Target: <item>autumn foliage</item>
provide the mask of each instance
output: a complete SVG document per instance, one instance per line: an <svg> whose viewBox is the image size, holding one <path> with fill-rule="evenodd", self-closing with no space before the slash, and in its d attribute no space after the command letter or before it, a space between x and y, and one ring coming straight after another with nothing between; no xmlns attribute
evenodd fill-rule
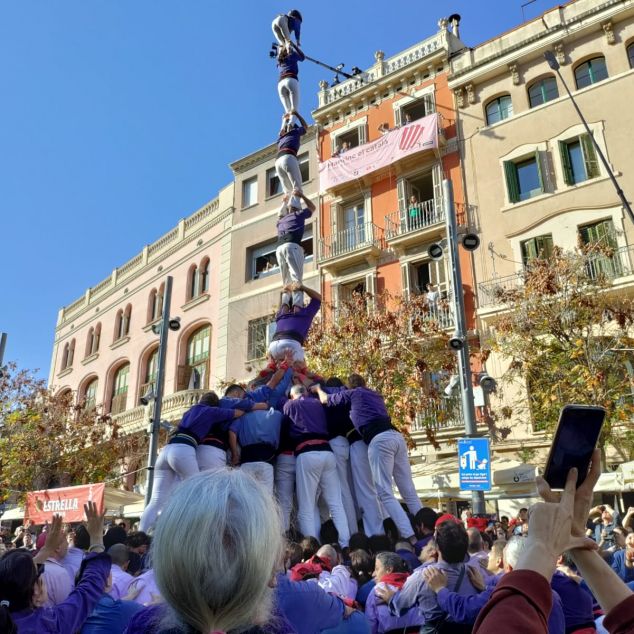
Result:
<svg viewBox="0 0 634 634"><path fill-rule="evenodd" d="M3 500L10 497L19 500L26 491L45 488L99 482L120 474L125 460L127 464L132 456L146 452L145 443L136 436L120 437L118 427L109 416L100 415L100 407L87 409L83 404L76 405L71 391L59 396L48 389L44 381L36 378L29 371L17 369L13 363L4 367L0 379L0 419L3 425L0 431L0 496Z"/></svg>

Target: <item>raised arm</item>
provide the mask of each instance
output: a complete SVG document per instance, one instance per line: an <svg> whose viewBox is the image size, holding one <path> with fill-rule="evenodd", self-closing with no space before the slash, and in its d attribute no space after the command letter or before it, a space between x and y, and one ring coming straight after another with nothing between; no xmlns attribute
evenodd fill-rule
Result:
<svg viewBox="0 0 634 634"><path fill-rule="evenodd" d="M295 191L294 193L302 199L306 205L306 206L310 211L312 213L316 210L316 206L311 199L307 197L304 193L299 191Z"/></svg>
<svg viewBox="0 0 634 634"><path fill-rule="evenodd" d="M300 284L296 289L306 293L311 300L315 300L320 302L322 301L322 297L320 293L302 284Z"/></svg>

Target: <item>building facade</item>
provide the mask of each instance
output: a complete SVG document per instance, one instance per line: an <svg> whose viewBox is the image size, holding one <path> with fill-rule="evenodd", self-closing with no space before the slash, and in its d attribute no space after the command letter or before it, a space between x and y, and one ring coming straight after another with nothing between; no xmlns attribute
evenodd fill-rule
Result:
<svg viewBox="0 0 634 634"><path fill-rule="evenodd" d="M499 289L509 289L521 283L523 271L533 257L548 257L555 245L571 251L581 243L601 241L614 249L614 256L603 266L618 288L630 293L634 279L634 229L559 78L543 58L546 51L552 51L561 66L560 72L583 112L623 191L634 192L634 179L629 168L631 131L634 125L634 3L630 0L576 0L546 12L543 16L452 58L449 85L455 96L461 153L466 184L465 199L477 211L481 247L474 255L478 328L484 337L495 325L496 316L505 308L499 301ZM544 452L550 440L534 431L531 421L513 421L511 436L497 447L498 451L514 451L524 444ZM501 377L506 367L500 358L492 355L486 367L492 376Z"/></svg>

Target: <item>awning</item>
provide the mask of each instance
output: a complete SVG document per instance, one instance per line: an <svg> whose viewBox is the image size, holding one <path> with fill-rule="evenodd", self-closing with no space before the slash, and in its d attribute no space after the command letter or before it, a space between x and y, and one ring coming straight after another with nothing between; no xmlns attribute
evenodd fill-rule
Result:
<svg viewBox="0 0 634 634"><path fill-rule="evenodd" d="M141 503L141 508L143 508L143 496L139 494L110 487L105 487L104 492L104 508L106 517L124 517L124 511L125 507ZM0 519L3 521L12 521L24 519L25 512L25 508L20 506L16 506L7 510ZM56 489L50 489L52 493Z"/></svg>

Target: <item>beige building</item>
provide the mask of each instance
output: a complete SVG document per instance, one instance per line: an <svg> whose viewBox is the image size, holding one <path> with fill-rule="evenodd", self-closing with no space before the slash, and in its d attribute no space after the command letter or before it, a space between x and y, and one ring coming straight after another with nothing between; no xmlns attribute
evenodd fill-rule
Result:
<svg viewBox="0 0 634 634"><path fill-rule="evenodd" d="M634 119L634 0L577 0L555 8L536 19L452 58L449 85L455 96L467 202L476 212L482 246L474 253L478 328L485 336L501 309L495 290L517 285L527 261L541 253L547 257L554 244L571 251L580 242L605 241L615 248L612 276L615 286L628 287L634 283L634 230L561 82L543 58L546 51L553 51L561 67L561 74L576 99L623 190L632 197L634 190L631 141ZM530 423L516 421L511 437L496 449L514 451L522 444L544 448L549 441L533 433ZM501 376L504 369L499 359L491 358L487 369L492 376Z"/></svg>
<svg viewBox="0 0 634 634"><path fill-rule="evenodd" d="M225 377L236 379L247 379L253 369L258 369L263 365L272 332L273 316L279 305L282 282L276 259L276 224L283 193L274 166L277 150L276 144L272 144L231 164L235 179L235 210L231 232L230 269L227 292L228 312L228 335L231 351L226 361ZM303 181L303 192L316 203L319 182L316 143L316 127L310 127L304 137L298 155ZM317 234L315 216L306 226L303 244L305 252L304 283L317 290L321 287L314 257L314 245Z"/></svg>

